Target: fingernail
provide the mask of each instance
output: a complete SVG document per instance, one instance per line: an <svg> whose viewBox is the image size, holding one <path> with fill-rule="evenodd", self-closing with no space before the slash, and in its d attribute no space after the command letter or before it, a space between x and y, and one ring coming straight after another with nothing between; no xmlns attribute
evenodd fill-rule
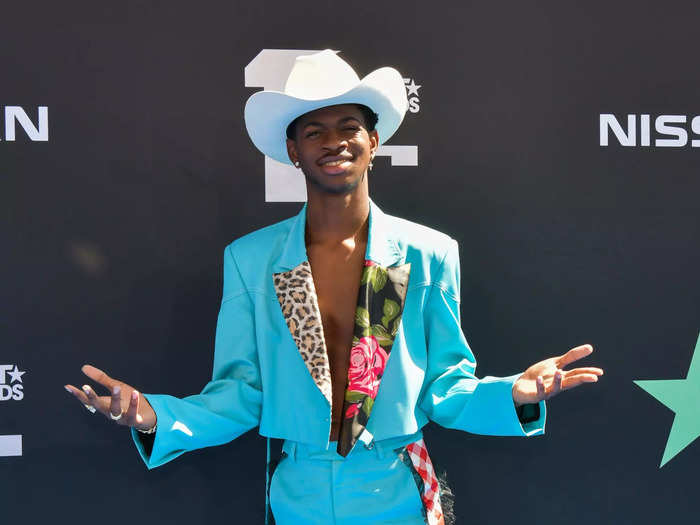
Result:
<svg viewBox="0 0 700 525"><path fill-rule="evenodd" d="M73 393L71 389L66 386L64 386L64 389L68 392L72 394Z"/></svg>
<svg viewBox="0 0 700 525"><path fill-rule="evenodd" d="M132 393L132 399L134 400L138 399L138 391L134 390Z"/></svg>
<svg viewBox="0 0 700 525"><path fill-rule="evenodd" d="M118 395L120 392L120 388L119 386L115 386L113 389L113 393L114 395Z"/></svg>

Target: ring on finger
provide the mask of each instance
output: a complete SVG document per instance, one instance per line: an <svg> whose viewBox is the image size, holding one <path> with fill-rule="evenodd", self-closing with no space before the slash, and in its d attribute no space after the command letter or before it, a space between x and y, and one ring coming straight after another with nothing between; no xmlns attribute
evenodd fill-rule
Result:
<svg viewBox="0 0 700 525"><path fill-rule="evenodd" d="M119 411L121 412L116 416L111 413L111 410L109 414L112 420L117 421L121 419L123 414L123 411Z"/></svg>
<svg viewBox="0 0 700 525"><path fill-rule="evenodd" d="M88 404L84 404L84 407L90 412L94 414L96 412L96 408L93 406Z"/></svg>

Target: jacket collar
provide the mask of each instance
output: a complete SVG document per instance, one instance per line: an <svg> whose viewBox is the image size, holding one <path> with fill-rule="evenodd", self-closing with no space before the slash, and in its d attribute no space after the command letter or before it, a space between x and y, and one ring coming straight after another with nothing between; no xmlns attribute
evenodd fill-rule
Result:
<svg viewBox="0 0 700 525"><path fill-rule="evenodd" d="M388 267L401 263L403 258L393 234L388 216L384 214L378 206L370 198L369 227L368 240L365 259L370 260L381 266ZM276 271L286 271L296 267L308 259L305 242L305 231L307 204L304 205L300 212L293 218L291 227L276 266Z"/></svg>

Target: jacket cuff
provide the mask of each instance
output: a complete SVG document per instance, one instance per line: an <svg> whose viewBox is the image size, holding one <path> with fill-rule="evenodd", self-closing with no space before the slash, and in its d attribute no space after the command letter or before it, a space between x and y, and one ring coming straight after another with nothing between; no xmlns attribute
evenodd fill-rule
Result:
<svg viewBox="0 0 700 525"><path fill-rule="evenodd" d="M544 400L537 403L529 403L516 407L516 413L523 432L527 436L544 434L544 430L546 418L546 408ZM513 378L512 385L518 380L523 373L520 373L510 377ZM511 387L511 399L512 397L512 386Z"/></svg>
<svg viewBox="0 0 700 525"><path fill-rule="evenodd" d="M155 412L157 417L157 428L155 433L151 435L142 434L132 427L131 431L132 439L140 456L149 470L157 467L172 460L184 453L185 449L178 449L171 436L173 428L174 422L169 410L166 409L164 401L165 396L152 394L143 394Z"/></svg>
<svg viewBox="0 0 700 525"><path fill-rule="evenodd" d="M512 389L515 382L523 374L519 373L508 377L497 377L487 376L479 380L472 394L473 398L466 403L465 408L459 416L457 427L466 429L471 432L479 434L509 436L531 436L545 433L546 407L543 400L536 405L539 412L537 419L530 421L520 421L516 407L513 400Z"/></svg>

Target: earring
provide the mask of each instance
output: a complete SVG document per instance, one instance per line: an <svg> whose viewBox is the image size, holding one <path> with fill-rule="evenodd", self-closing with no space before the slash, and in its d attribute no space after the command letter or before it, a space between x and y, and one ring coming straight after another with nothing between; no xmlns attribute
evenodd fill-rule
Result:
<svg viewBox="0 0 700 525"><path fill-rule="evenodd" d="M373 168L373 164L371 161L368 166L369 171L371 171Z"/></svg>
<svg viewBox="0 0 700 525"><path fill-rule="evenodd" d="M295 161L294 164L295 167L298 168L300 167L300 163L299 161Z"/></svg>

